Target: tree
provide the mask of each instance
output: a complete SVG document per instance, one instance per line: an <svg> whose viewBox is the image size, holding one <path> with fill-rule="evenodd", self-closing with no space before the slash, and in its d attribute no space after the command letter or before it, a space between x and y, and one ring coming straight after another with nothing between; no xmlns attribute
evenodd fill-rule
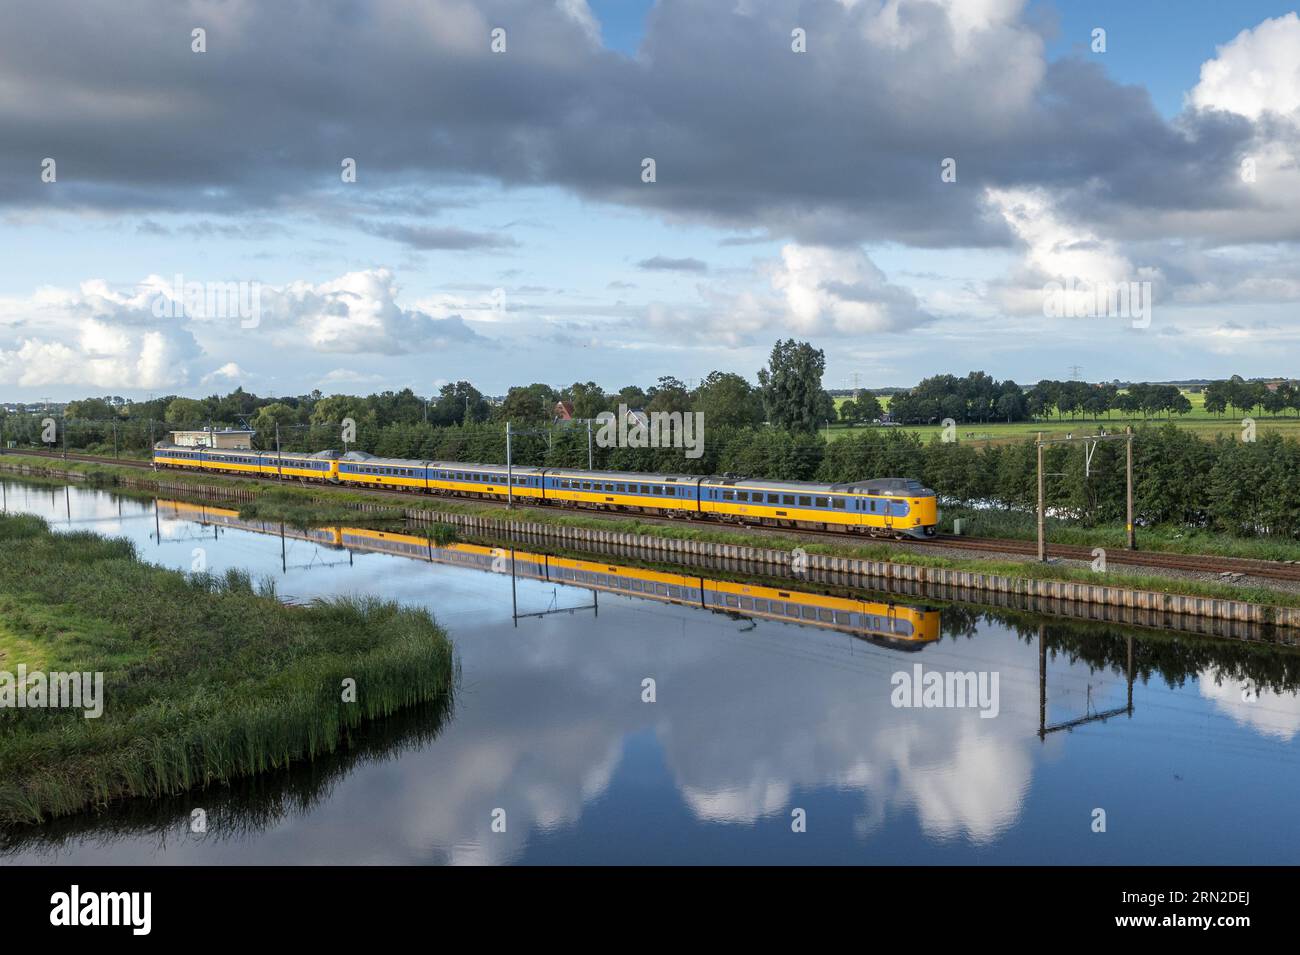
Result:
<svg viewBox="0 0 1300 955"><path fill-rule="evenodd" d="M858 395L856 399L858 421L873 422L883 417L884 411L877 397L871 393L863 392Z"/></svg>
<svg viewBox="0 0 1300 955"><path fill-rule="evenodd" d="M285 447L292 435L288 429L302 423L297 409L281 402L273 402L260 408L249 423L258 434L265 450L275 450L276 444L277 425L281 432L281 448Z"/></svg>
<svg viewBox="0 0 1300 955"><path fill-rule="evenodd" d="M549 386L536 384L528 386L517 386L510 388L504 400L494 413L495 420L520 424L539 424L551 421L554 405L554 391Z"/></svg>
<svg viewBox="0 0 1300 955"><path fill-rule="evenodd" d="M479 391L467 381L459 381L453 384L445 384L440 390L438 398L430 410L429 417L430 423L441 426L448 426L456 424L467 424L487 421L491 414L491 407Z"/></svg>
<svg viewBox="0 0 1300 955"><path fill-rule="evenodd" d="M674 376L664 376L659 378L657 384L647 391L648 400L645 408L647 412L683 413L691 410L690 396L684 383Z"/></svg>
<svg viewBox="0 0 1300 955"><path fill-rule="evenodd" d="M375 412L379 426L386 426L393 423L412 424L423 422L426 411L426 403L409 388L405 388L398 392L387 391L371 396L369 402Z"/></svg>
<svg viewBox="0 0 1300 955"><path fill-rule="evenodd" d="M823 421L834 417L834 402L822 387L821 383L825 368L825 353L808 343L789 339L775 343L767 367L758 372L763 405L769 422L776 427L799 432L815 431Z"/></svg>
<svg viewBox="0 0 1300 955"><path fill-rule="evenodd" d="M601 387L593 381L584 382L576 382L569 386L562 394L563 399L569 401L573 407L573 418L581 420L594 419L603 411L607 410L608 399Z"/></svg>
<svg viewBox="0 0 1300 955"><path fill-rule="evenodd" d="M69 419L77 419L107 421L120 417L118 409L112 405L110 398L88 398L83 400L69 402L65 410L65 417Z"/></svg>
<svg viewBox="0 0 1300 955"><path fill-rule="evenodd" d="M693 397L694 410L703 413L707 427L733 427L756 426L762 424L764 418L761 398L756 388L738 374L713 371L708 375L697 389Z"/></svg>
<svg viewBox="0 0 1300 955"><path fill-rule="evenodd" d="M189 398L177 397L168 404L165 415L165 419L168 424L187 426L196 426L206 424L209 418L209 406L204 402Z"/></svg>
<svg viewBox="0 0 1300 955"><path fill-rule="evenodd" d="M643 409L649 401L645 391L640 386L630 385L621 389L618 393L616 403L624 404L628 409Z"/></svg>

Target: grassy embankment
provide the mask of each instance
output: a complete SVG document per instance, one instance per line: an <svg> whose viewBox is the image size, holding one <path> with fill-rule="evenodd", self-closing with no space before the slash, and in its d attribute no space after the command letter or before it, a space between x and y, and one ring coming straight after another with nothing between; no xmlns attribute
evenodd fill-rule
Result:
<svg viewBox="0 0 1300 955"><path fill-rule="evenodd" d="M245 574L188 575L142 563L130 542L86 533L54 534L35 516L0 515L0 670L103 672L103 716L88 720L81 709L0 709L0 825L33 822L132 796L157 797L261 773L343 747L362 724L426 702L449 700L455 681L454 650L446 634L427 613L376 600L339 599L302 606L282 605L268 585L257 589ZM344 702L344 679L356 680L355 702Z"/></svg>
<svg viewBox="0 0 1300 955"><path fill-rule="evenodd" d="M647 522L634 516L611 516L522 506L512 515L515 520L677 539L766 548L801 547L809 553L1030 578L1113 584L1166 593L1234 599L1281 606L1300 606L1300 596L1271 588L1196 581L1112 564L1105 575L1078 568L1025 561L929 556L901 545L833 541L792 532L748 532L729 527ZM100 480L113 480L118 475L154 483L162 476L172 483L255 489L270 502L265 512L255 505L247 514L254 519L279 520L277 498L299 504L288 504L308 526L344 525L363 526L366 518L346 505L360 503L394 506L394 497L354 490L275 486L211 475L192 475L177 471L155 472L93 464L59 464L62 468L100 474ZM401 499L402 506L446 514L466 514L505 520L509 513L499 506L471 501L451 501L426 495L413 494ZM407 533L426 534L441 544L454 539L454 531L443 525L410 527ZM1049 530L1049 541L1072 543L1058 526ZM1154 550L1155 538L1142 533L1143 545ZM1095 534L1077 543L1101 546ZM36 457L24 461L38 466L49 464ZM343 520L324 519L342 513ZM312 500L318 497L328 498L324 504ZM1122 548L1122 540L1108 546ZM967 533L984 533L977 528Z"/></svg>
<svg viewBox="0 0 1300 955"><path fill-rule="evenodd" d="M1138 528L1136 535L1138 547L1147 551L1281 561L1300 561L1300 541L1277 537L1241 537L1190 527L1160 525ZM1033 541L1037 538L1036 517L1033 513L996 509L978 509L944 506L940 527L942 531L951 533L953 518L964 519L963 535L968 536ZM1125 528L1118 523L1087 527L1049 516L1045 522L1048 543L1122 550L1126 542Z"/></svg>

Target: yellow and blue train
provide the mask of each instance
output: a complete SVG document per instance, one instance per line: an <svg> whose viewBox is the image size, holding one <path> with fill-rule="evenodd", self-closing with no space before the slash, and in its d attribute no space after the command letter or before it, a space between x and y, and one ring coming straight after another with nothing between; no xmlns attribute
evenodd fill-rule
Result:
<svg viewBox="0 0 1300 955"><path fill-rule="evenodd" d="M935 492L908 478L888 478L839 484L552 468L518 467L464 463L380 458L357 452L304 454L159 446L153 452L155 467L188 469L499 500L510 498L533 504L639 513L744 524L843 531L883 537L924 538L935 535L938 515Z"/></svg>

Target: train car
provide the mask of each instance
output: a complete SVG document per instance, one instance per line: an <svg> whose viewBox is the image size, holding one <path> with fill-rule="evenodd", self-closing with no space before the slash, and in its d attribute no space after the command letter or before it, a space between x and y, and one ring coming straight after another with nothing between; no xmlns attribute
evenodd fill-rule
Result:
<svg viewBox="0 0 1300 955"><path fill-rule="evenodd" d="M312 454L293 452L266 452L262 453L261 474L285 480L316 481L338 483L337 459L338 455L336 451L325 451Z"/></svg>
<svg viewBox="0 0 1300 955"><path fill-rule="evenodd" d="M545 502L569 506L617 510L646 510L678 515L697 515L699 511L698 486L701 480L700 476L622 472L588 471L571 469L544 469Z"/></svg>
<svg viewBox="0 0 1300 955"><path fill-rule="evenodd" d="M511 496L509 479L513 477L513 496L525 500L540 500L543 496L543 469L532 467L513 467L509 475L506 466L434 461L427 464L429 490L439 493L464 495L504 500Z"/></svg>
<svg viewBox="0 0 1300 955"><path fill-rule="evenodd" d="M823 529L862 532L875 536L922 537L933 536L938 520L935 493L908 479L891 479L836 485L807 482L709 478L700 482L700 512L728 521L779 526L811 526Z"/></svg>
<svg viewBox="0 0 1300 955"><path fill-rule="evenodd" d="M202 469L202 458L206 450L205 448L182 447L174 445L161 444L153 447L152 460L155 467Z"/></svg>
<svg viewBox="0 0 1300 955"><path fill-rule="evenodd" d="M264 473L262 464L263 452L246 449L213 449L205 448L200 459L200 465L203 470L219 473L234 473L260 476Z"/></svg>
<svg viewBox="0 0 1300 955"><path fill-rule="evenodd" d="M339 483L413 491L423 491L428 489L426 462L366 456L344 455L336 464Z"/></svg>

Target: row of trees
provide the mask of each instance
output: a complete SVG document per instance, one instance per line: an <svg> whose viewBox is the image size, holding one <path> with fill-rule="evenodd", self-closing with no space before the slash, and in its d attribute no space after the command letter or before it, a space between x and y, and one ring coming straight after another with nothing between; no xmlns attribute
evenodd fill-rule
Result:
<svg viewBox="0 0 1300 955"><path fill-rule="evenodd" d="M1042 380L1027 391L1027 411L1032 418L1062 417L1099 419L1103 415L1109 418L1115 411L1132 418L1140 415L1145 418L1188 414L1193 405L1177 386L1139 383L1130 385L1123 391L1114 383L1090 383L1079 381Z"/></svg>
<svg viewBox="0 0 1300 955"><path fill-rule="evenodd" d="M1291 382L1281 382L1272 387L1263 382L1247 382L1238 375L1229 379L1210 383L1204 390L1204 405L1208 412L1221 415L1230 410L1238 414L1253 414L1260 410L1275 417L1289 410L1300 416L1300 388Z"/></svg>
<svg viewBox="0 0 1300 955"><path fill-rule="evenodd" d="M971 372L963 379L949 374L925 378L913 388L897 393L890 401L890 413L894 421L905 424L931 424L950 418L959 423L1003 421L1009 422L1026 420L1029 414L1024 388L1010 380L999 382L983 372Z"/></svg>
<svg viewBox="0 0 1300 955"><path fill-rule="evenodd" d="M957 423L1013 422L1052 418L1109 418L1116 414L1146 418L1182 416L1194 410L1192 402L1177 385L1136 383L1122 389L1117 383L1095 383L1044 379L1025 390L1011 380L999 382L982 372L973 372L962 378L946 374L925 379L913 388L898 393L889 404L893 420L905 424L934 424L951 417ZM1211 383L1204 388L1206 411L1221 415L1229 411L1239 414L1267 413L1276 416L1291 410L1300 416L1300 389L1288 381L1273 385L1236 377ZM855 408L840 419L850 421L872 420Z"/></svg>
<svg viewBox="0 0 1300 955"><path fill-rule="evenodd" d="M181 428L226 427L245 422L261 434L294 432L334 425L348 418L372 432L396 425L427 425L433 428L511 421L522 426L548 424L555 420L557 403L568 402L576 419L594 419L604 412L617 413L620 406L651 412L701 412L711 427L756 427L767 423L784 430L809 433L836 417L834 401L821 385L826 360L822 351L792 339L775 343L766 368L759 370L757 387L735 372L713 371L693 388L674 376L662 376L651 386L630 385L610 393L592 380L559 388L543 383L515 386L495 405L467 380L445 384L434 397L423 398L410 389L359 396L339 394L326 396L318 390L306 395L263 398L238 388L226 395L200 399L172 396L134 403L115 396L71 401L62 416L67 421L94 422L110 427L138 421L154 421L160 434L166 427Z"/></svg>

